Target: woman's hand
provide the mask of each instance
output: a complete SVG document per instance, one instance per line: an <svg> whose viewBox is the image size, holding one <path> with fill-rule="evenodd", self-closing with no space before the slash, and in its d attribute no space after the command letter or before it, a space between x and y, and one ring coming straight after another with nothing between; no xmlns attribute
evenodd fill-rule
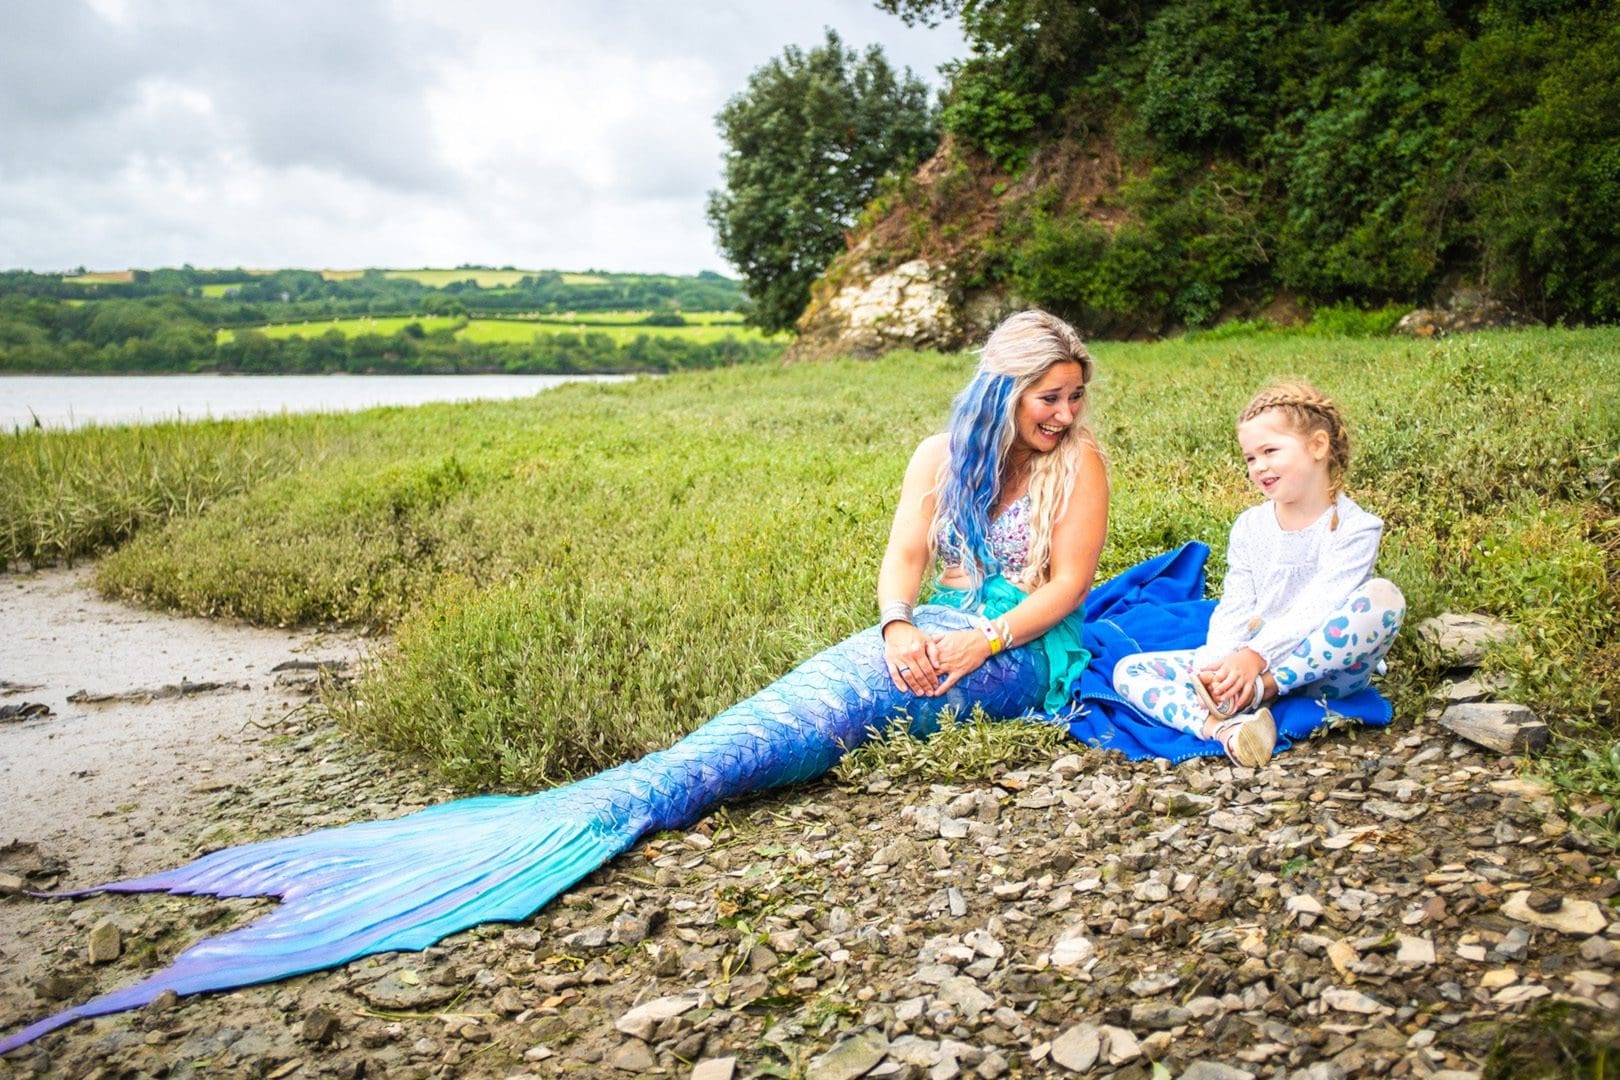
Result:
<svg viewBox="0 0 1620 1080"><path fill-rule="evenodd" d="M938 696L944 694L963 678L979 668L990 657L990 645L984 633L978 629L963 629L938 635L933 640L936 669L946 676L927 696Z"/></svg>
<svg viewBox="0 0 1620 1080"><path fill-rule="evenodd" d="M911 623L900 621L891 621L881 630L884 638L886 664L893 683L898 690L922 696L933 696L940 681L940 675L934 643L926 633Z"/></svg>
<svg viewBox="0 0 1620 1080"><path fill-rule="evenodd" d="M1234 713L1248 706L1253 697L1255 682L1266 669L1266 660L1251 649L1241 648L1218 663L1194 674L1203 680L1213 698Z"/></svg>

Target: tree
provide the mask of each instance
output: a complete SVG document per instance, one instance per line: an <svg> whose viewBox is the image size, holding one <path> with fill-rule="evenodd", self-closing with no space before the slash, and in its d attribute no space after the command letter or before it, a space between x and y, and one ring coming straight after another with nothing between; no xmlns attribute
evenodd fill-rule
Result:
<svg viewBox="0 0 1620 1080"><path fill-rule="evenodd" d="M907 69L898 77L876 45L857 55L829 29L824 43L806 53L792 46L751 75L746 91L730 99L716 119L727 146L724 189L710 192L708 214L720 248L741 273L748 320L768 331L790 329L808 302L811 283L843 248L843 237L886 174L908 170L937 144L938 132L926 86Z"/></svg>

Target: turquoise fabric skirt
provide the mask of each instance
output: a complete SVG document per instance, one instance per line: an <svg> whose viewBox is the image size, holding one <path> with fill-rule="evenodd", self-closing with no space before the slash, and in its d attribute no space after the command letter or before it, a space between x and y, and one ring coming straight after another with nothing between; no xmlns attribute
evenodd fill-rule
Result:
<svg viewBox="0 0 1620 1080"><path fill-rule="evenodd" d="M1020 646L1038 648L1045 654L1048 670L1047 685L1040 711L1057 716L1069 707L1072 697L1071 684L1089 664L1092 653L1082 644L1083 604L1036 640ZM1024 600L1028 595L998 573L986 581L979 613L992 619L1000 617ZM965 590L941 586L936 588L929 600L932 604L961 608L967 595Z"/></svg>

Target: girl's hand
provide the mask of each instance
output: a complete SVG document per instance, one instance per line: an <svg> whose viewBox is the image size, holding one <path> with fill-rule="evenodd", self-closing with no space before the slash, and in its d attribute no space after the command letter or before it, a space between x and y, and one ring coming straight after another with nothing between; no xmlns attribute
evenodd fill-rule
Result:
<svg viewBox="0 0 1620 1080"><path fill-rule="evenodd" d="M1234 713L1246 707L1251 701L1256 680L1266 668L1266 660L1249 648L1241 648L1212 667L1206 667L1194 675L1203 679L1213 698Z"/></svg>
<svg viewBox="0 0 1620 1080"><path fill-rule="evenodd" d="M927 634L913 624L893 620L883 628L886 666L896 689L922 696L933 696L940 681L938 659L934 644Z"/></svg>
<svg viewBox="0 0 1620 1080"><path fill-rule="evenodd" d="M928 696L938 696L945 693L964 677L978 669L990 657L990 645L984 633L978 629L965 629L945 633L934 638L933 642L938 669L947 677L938 683Z"/></svg>

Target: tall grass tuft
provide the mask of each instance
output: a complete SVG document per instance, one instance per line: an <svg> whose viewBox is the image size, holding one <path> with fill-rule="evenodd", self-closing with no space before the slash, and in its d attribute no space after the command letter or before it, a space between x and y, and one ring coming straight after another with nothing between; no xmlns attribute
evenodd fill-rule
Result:
<svg viewBox="0 0 1620 1080"><path fill-rule="evenodd" d="M11 560L121 545L97 569L104 590L183 611L232 614L270 624L331 621L392 628L396 636L354 691L329 706L377 741L426 758L464 788L529 787L602 767L667 742L872 618L875 574L902 471L916 440L938 427L973 358L898 353L877 361L711 371L630 384L566 386L526 401L432 406L335 418L174 427L154 457L137 429L88 435L27 434L5 442L4 528ZM1352 428L1351 494L1388 524L1379 568L1407 593L1410 623L1444 610L1483 610L1520 626L1520 643L1491 657L1515 699L1533 705L1582 747L1615 735L1620 528L1620 330L1492 332L1438 341L1278 334L1098 346L1099 375L1091 398L1114 489L1104 576L1189 539L1212 545L1211 583L1218 587L1231 520L1256 500L1234 446L1233 417L1257 388L1280 377L1306 377L1340 400ZM1386 686L1401 716L1416 723L1440 674L1407 633L1397 641ZM1577 790L1598 790L1604 781L1575 751L1554 758ZM109 526L25 526L61 501L63 517L87 523L111 506ZM129 476L199 493L147 501ZM205 482L212 461L232 462L227 480ZM12 461L35 461L13 478Z"/></svg>

